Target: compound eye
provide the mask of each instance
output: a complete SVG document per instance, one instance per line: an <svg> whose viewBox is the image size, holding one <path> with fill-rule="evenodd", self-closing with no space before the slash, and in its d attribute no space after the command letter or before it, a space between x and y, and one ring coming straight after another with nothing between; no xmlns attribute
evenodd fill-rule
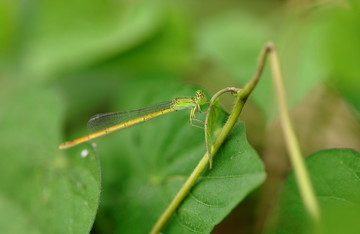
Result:
<svg viewBox="0 0 360 234"><path fill-rule="evenodd" d="M196 95L198 98L203 97L203 92L201 90L197 90L196 93Z"/></svg>

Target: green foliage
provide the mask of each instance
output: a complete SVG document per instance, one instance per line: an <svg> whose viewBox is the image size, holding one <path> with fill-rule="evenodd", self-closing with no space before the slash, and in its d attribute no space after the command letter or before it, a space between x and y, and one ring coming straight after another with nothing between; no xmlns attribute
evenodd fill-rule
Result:
<svg viewBox="0 0 360 234"><path fill-rule="evenodd" d="M118 54L137 46L156 32L161 24L161 20L163 13L160 6L150 4L138 3L128 4L125 9L124 3L107 1L92 1L90 5L87 1L79 0L75 1L62 1L58 2L44 1L45 4L40 4L36 15L33 20L33 27L34 35L28 44L29 50L25 58L30 60L26 62L29 73L41 77L45 77L52 74L88 65Z"/></svg>
<svg viewBox="0 0 360 234"><path fill-rule="evenodd" d="M98 205L100 186L100 175L98 163L94 154L91 150L85 158L80 157L80 153L66 155L57 149L57 145L60 140L59 129L61 116L63 112L58 98L52 92L42 88L34 87L27 87L27 89L19 89L13 98L9 99L0 118L1 140L0 187L0 205L1 209L0 224L3 233L59 233L78 232L85 233L90 231Z"/></svg>
<svg viewBox="0 0 360 234"><path fill-rule="evenodd" d="M103 171L104 177L103 186L104 190L103 197L104 201L118 200L116 207L113 203L104 204L100 211L99 215L104 217L99 217L99 226L105 226L106 220L114 220L118 231L141 233L148 231L172 199L205 152L204 134L203 130L192 127L188 124L189 118L188 113L179 112L170 114L113 135L99 140L99 154L112 156L109 158L102 158L107 170ZM233 134L222 148L214 162L214 169L206 172L177 212L173 220L167 227L168 232L176 233L180 230L185 231L209 231L227 215L245 196L262 182L264 177L262 164L254 151L246 141L244 128L241 124L233 130ZM149 90L136 96L135 102L143 103L147 97L155 98L159 101L164 99L156 96L167 97L178 96L182 93L193 95L196 89L177 88L177 86L166 85L167 89L159 93L160 89L149 85ZM151 103L157 102L154 100L146 100ZM136 225L141 220L142 225ZM102 229L105 233L110 230ZM153 96L153 92L160 95ZM114 187L114 183L119 185Z"/></svg>
<svg viewBox="0 0 360 234"><path fill-rule="evenodd" d="M199 30L197 43L200 53L228 72L234 81L243 84L254 74L259 49L267 41L272 40L278 46L288 94L290 105L296 105L317 86L323 81L330 77L331 84L335 85L350 102L359 110L359 103L357 91L359 73L358 69L354 69L358 64L360 52L359 41L359 30L356 29L359 24L359 12L341 8L323 8L317 9L313 8L305 17L296 16L292 17L285 16L280 12L270 20L266 18L264 19L240 10L233 10L216 16L202 24ZM254 100L270 119L274 116L274 95L272 91L271 78L267 70L253 95Z"/></svg>
<svg viewBox="0 0 360 234"><path fill-rule="evenodd" d="M360 74L359 69L353 69L358 67L358 61L360 61L360 47L359 43L360 37L360 32L358 29L360 22L360 11L344 9L333 9L327 34L329 38L328 44L329 52L329 62L332 68L331 81L346 99L359 111L360 109L360 97L358 93L359 78Z"/></svg>
<svg viewBox="0 0 360 234"><path fill-rule="evenodd" d="M206 8L200 2L124 1L74 0L57 1L44 0L40 1L0 1L0 226L3 233L88 233L95 221L94 229L100 233L146 232L152 226L206 150L203 130L188 126L189 114L184 112L175 113L97 140L98 147L93 149L88 143L63 152L57 148L60 143L86 134L86 122L93 114L141 107L181 96L192 96L197 88L187 84L199 84L209 90L216 91L227 86L241 87L255 72L258 53L266 41L273 40L279 49L290 104L294 106L312 93L315 87L328 85L338 91L338 98L354 106L359 110L358 79L360 9L358 1L350 0L347 8L334 5L300 5L294 8L272 0L265 4L228 1L206 2ZM257 155L247 142L243 124L239 122L214 160L213 170L207 170L164 230L174 233L193 231L209 232L239 203L264 180L264 169ZM343 226L351 226L353 217L358 217L358 212L351 207L360 203L348 194L358 194L356 180L343 165L355 171L358 155L354 151L333 150L313 154L308 161L317 194L322 193L351 202L348 207L320 197L323 210L325 231L338 230L331 226L341 213ZM294 180L291 176L285 188L284 202L290 210L285 209L275 230L294 231L285 224L304 225L308 220L301 205ZM270 75L268 70L250 98L262 109L256 114L244 110L251 120L263 115L269 124L275 115L275 106ZM265 154L269 146L262 131L254 140L258 152ZM306 148L318 142L301 142ZM89 150L86 157L80 156L84 149ZM240 221L239 214L235 212L233 218ZM317 110L311 108L304 116ZM244 227L236 223L238 231ZM253 210L256 205L247 203ZM230 108L232 102L224 104Z"/></svg>
<svg viewBox="0 0 360 234"><path fill-rule="evenodd" d="M232 131L232 133L222 147L214 160L214 169L206 171L188 197L179 208L173 221L169 223L170 228L168 229L169 233L190 233L209 232L235 207L237 203L244 199L246 195L261 183L265 177L262 164L254 151L247 142L245 135L245 129L242 124L238 124Z"/></svg>
<svg viewBox="0 0 360 234"><path fill-rule="evenodd" d="M356 233L360 226L356 217L359 217L360 187L359 177L360 173L360 154L355 151L347 149L332 149L320 151L309 156L306 161L312 181L321 210L321 226L316 226L312 223L310 218L304 208L302 200L299 194L299 190L293 173L290 174L284 186L280 202L280 206L278 209L278 218L277 223L270 233L352 233Z"/></svg>
<svg viewBox="0 0 360 234"><path fill-rule="evenodd" d="M264 23L257 19L253 16L241 11L236 11L224 14L209 20L200 28L197 39L198 48L201 54L215 61L216 64L223 67L235 78L233 82L243 85L252 77L256 69L259 50L270 38L268 30ZM274 114L273 108L271 78L267 72L265 74L255 91L253 96L256 103L262 108L264 112L270 115Z"/></svg>

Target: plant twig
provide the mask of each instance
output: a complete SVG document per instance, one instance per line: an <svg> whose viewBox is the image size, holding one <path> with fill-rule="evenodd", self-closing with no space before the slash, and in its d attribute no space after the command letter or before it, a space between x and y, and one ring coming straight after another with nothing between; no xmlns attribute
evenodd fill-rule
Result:
<svg viewBox="0 0 360 234"><path fill-rule="evenodd" d="M207 152L200 161L189 177L180 189L164 212L163 213L153 227L150 233L155 234L159 233L162 228L184 199L187 195L199 177L204 171L209 162L209 159L214 157L217 152L227 137L237 120L248 97L254 89L262 73L264 66L266 57L270 48L267 44L263 49L261 53L259 58L257 71L250 81L247 83L243 89L239 89L235 103L228 119L214 143L212 147L211 155L209 157Z"/></svg>
<svg viewBox="0 0 360 234"><path fill-rule="evenodd" d="M287 147L291 162L293 167L300 192L306 208L314 220L318 221L320 217L319 207L318 206L311 183L303 158L297 138L290 119L289 112L287 107L285 90L278 56L275 48L272 43L268 43L269 48L271 48L270 53L270 58L272 74L274 84L277 96L280 119L286 142Z"/></svg>
<svg viewBox="0 0 360 234"><path fill-rule="evenodd" d="M212 166L212 147L211 142L209 138L211 137L210 134L211 134L210 131L209 127L210 123L209 124L211 112L213 107L217 101L218 98L223 94L227 92L237 93L241 90L239 88L233 87L229 87L221 90L214 94L210 100L208 108L206 112L207 112L204 124L205 128L204 127L205 137L205 142L207 150L207 153L209 157L209 167L211 170Z"/></svg>

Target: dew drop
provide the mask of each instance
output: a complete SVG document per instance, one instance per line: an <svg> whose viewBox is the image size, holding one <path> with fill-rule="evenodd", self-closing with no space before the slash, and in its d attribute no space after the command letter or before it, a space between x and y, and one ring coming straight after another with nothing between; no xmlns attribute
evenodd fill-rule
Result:
<svg viewBox="0 0 360 234"><path fill-rule="evenodd" d="M87 149L83 149L81 152L81 157L85 158L86 157L88 156L89 152Z"/></svg>

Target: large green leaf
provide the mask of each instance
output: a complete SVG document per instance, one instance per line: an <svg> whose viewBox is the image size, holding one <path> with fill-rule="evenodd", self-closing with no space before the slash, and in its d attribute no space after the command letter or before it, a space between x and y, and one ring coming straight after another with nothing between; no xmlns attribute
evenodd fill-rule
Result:
<svg viewBox="0 0 360 234"><path fill-rule="evenodd" d="M180 207L169 226L169 233L209 233L213 228L217 224L229 214L231 210L265 179L264 169L262 164L256 153L247 142L244 125L239 123L234 128L228 139L222 147L214 160L213 169L206 171L188 197ZM177 188L177 184L169 184L167 190L173 191Z"/></svg>
<svg viewBox="0 0 360 234"><path fill-rule="evenodd" d="M360 153L349 149L332 149L320 151L309 156L306 161L321 210L321 227L313 227L309 216L304 208L293 173L290 174L285 184L280 204L277 225L268 230L270 233L305 233L321 231L324 233L356 233L360 228L358 220L360 213L360 179Z"/></svg>
<svg viewBox="0 0 360 234"><path fill-rule="evenodd" d="M331 77L331 81L336 88L359 112L360 110L360 97L358 94L358 88L360 84L359 80L360 72L357 67L360 59L360 32L359 28L360 20L360 13L359 8L356 9L355 1L352 1L354 9L334 9L331 11L329 25L326 35L329 39L327 43L328 49L328 59L332 70ZM359 6L358 1L357 4Z"/></svg>
<svg viewBox="0 0 360 234"><path fill-rule="evenodd" d="M159 216L165 209L205 152L205 146L203 130L191 127L188 123L189 114L185 112L176 112L120 132L99 140L97 150L102 157L103 167L104 187L100 209L97 220L96 227L106 232L112 232L106 227L116 226L118 232L127 233L141 233L148 232ZM262 164L256 153L246 141L245 130L243 124L238 124L214 161L213 170L205 172L175 215L173 220L167 225L167 231L175 233L179 231L198 230L209 232L218 223L252 190L264 180L264 173ZM165 89L148 86L149 90L138 94L129 102L153 103L178 96L189 96L195 94L195 89L181 88L167 84ZM127 96L123 92L120 96ZM110 221L114 222L111 226Z"/></svg>
<svg viewBox="0 0 360 234"><path fill-rule="evenodd" d="M29 85L24 88L12 89L13 96L8 96L7 103L3 105L0 117L0 202L0 224L2 233L88 233L92 225L98 205L100 186L100 180L99 165L93 152L89 149L88 154L81 158L79 149L72 151L71 155L66 155L64 151L60 151L57 147L60 142L59 130L61 112L61 103L53 91Z"/></svg>
<svg viewBox="0 0 360 234"><path fill-rule="evenodd" d="M143 2L105 1L92 0L90 1L79 0L71 1L53 1L43 0L38 4L31 7L23 6L26 16L24 24L29 24L28 31L31 33L23 34L30 37L23 41L26 46L26 51L24 54L24 63L27 73L42 78L60 71L66 71L116 55L132 48L144 41L154 34L161 25L161 20L163 16L163 7L158 4L150 4Z"/></svg>

